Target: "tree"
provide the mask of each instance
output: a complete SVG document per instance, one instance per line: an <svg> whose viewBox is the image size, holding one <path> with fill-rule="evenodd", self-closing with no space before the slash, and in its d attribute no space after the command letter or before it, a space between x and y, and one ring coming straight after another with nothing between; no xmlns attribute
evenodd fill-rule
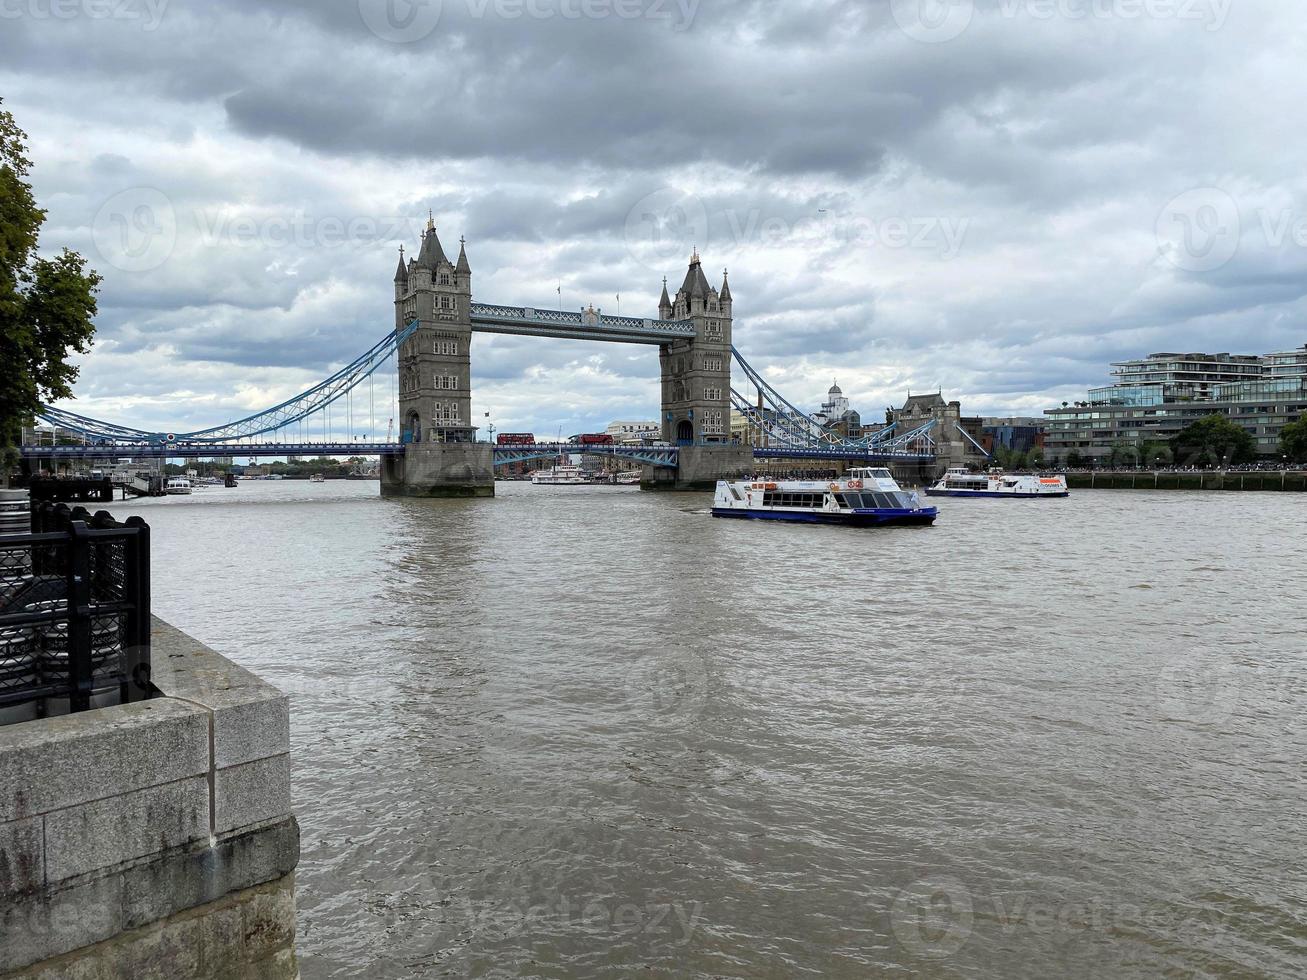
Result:
<svg viewBox="0 0 1307 980"><path fill-rule="evenodd" d="M1076 469L1084 466L1084 460L1077 450L1073 450L1066 455L1065 463L1068 468Z"/></svg>
<svg viewBox="0 0 1307 980"><path fill-rule="evenodd" d="M1171 441L1171 448L1176 461L1186 465L1215 465L1251 463L1256 457L1255 441L1247 431L1221 414L1213 414L1202 417L1177 434Z"/></svg>
<svg viewBox="0 0 1307 980"><path fill-rule="evenodd" d="M36 206L27 177L31 162L26 158L26 137L9 112L0 109L0 452L0 477L6 486L23 426L33 421L43 403L73 397L71 388L79 370L67 361L71 352L86 353L95 329L92 319L97 311L95 295L102 277L86 268L85 259L66 248L53 259L37 255L39 232L47 213Z"/></svg>
<svg viewBox="0 0 1307 980"><path fill-rule="evenodd" d="M1282 429L1280 435L1280 444L1281 452L1293 462L1307 462L1307 415L1297 421L1286 425Z"/></svg>

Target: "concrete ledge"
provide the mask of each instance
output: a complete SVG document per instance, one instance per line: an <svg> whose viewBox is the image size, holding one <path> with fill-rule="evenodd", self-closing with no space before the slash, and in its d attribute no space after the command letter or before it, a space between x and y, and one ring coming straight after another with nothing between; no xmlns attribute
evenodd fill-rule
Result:
<svg viewBox="0 0 1307 980"><path fill-rule="evenodd" d="M0 974L57 957L78 957L84 949L187 910L290 875L299 859L298 829L290 810L289 708L287 698L270 685L158 619L153 628L153 681L160 695L149 701L0 727ZM93 956L69 973L80 977L117 976ZM177 976L191 975L187 956L179 954ZM275 956L294 963L288 942Z"/></svg>
<svg viewBox="0 0 1307 980"><path fill-rule="evenodd" d="M289 702L282 693L247 670L233 663L169 624L154 618L152 632L152 681L162 694L206 708L212 714L214 767L222 768L289 752Z"/></svg>
<svg viewBox="0 0 1307 980"><path fill-rule="evenodd" d="M0 727L0 821L15 820L98 799L206 773L209 768L208 719L206 710L180 701L157 699Z"/></svg>
<svg viewBox="0 0 1307 980"><path fill-rule="evenodd" d="M115 980L119 978L173 977L256 978L263 980L292 980L299 974L293 950L295 916L293 875L288 874L271 882L232 893L216 900L112 936L81 950L55 957L21 970L0 975L1 980Z"/></svg>

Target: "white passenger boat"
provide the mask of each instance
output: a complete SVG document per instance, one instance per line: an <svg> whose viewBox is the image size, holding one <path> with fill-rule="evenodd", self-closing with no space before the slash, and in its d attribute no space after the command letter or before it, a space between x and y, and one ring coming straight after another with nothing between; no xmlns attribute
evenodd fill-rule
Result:
<svg viewBox="0 0 1307 980"><path fill-rule="evenodd" d="M881 467L853 468L845 477L834 481L721 481L717 484L712 511L713 516L863 526L930 525L937 519L937 508L923 505L917 492L901 490L888 469Z"/></svg>
<svg viewBox="0 0 1307 980"><path fill-rule="evenodd" d="M325 483L326 481L325 475L321 473L313 473L310 477L310 483Z"/></svg>
<svg viewBox="0 0 1307 980"><path fill-rule="evenodd" d="M591 481L580 466L558 464L549 469L536 470L531 475L531 482L536 485L589 485Z"/></svg>
<svg viewBox="0 0 1307 980"><path fill-rule="evenodd" d="M642 477L642 470L632 470L618 473L616 477L616 483L619 485L639 485Z"/></svg>
<svg viewBox="0 0 1307 980"><path fill-rule="evenodd" d="M190 495L193 491L192 485L188 479L184 477L169 477L166 481L164 489L167 495Z"/></svg>
<svg viewBox="0 0 1307 980"><path fill-rule="evenodd" d="M984 474L970 472L966 467L950 467L941 479L925 491L931 496L974 497L1013 497L1018 498L1069 497L1069 491L1064 475L1008 474L995 468Z"/></svg>

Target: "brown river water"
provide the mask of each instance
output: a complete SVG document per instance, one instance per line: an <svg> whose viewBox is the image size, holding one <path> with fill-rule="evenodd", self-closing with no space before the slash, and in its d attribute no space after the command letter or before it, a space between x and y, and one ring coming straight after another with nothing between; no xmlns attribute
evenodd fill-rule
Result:
<svg viewBox="0 0 1307 980"><path fill-rule="evenodd" d="M380 500L376 482L280 482L201 489L190 497L115 504L115 517L139 512L153 525L155 612L291 694L294 807L302 828L297 947L305 980L344 977L1286 977L1307 975L1307 622L1307 498L1299 495L1080 491L1065 501L942 500L936 527L864 530L712 519L707 496L501 483L493 501Z"/></svg>

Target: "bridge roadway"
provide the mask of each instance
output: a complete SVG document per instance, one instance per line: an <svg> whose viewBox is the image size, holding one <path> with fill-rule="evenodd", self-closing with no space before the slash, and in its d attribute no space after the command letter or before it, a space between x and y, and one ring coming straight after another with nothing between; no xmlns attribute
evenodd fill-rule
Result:
<svg viewBox="0 0 1307 980"><path fill-rule="evenodd" d="M642 318L606 316L588 310L575 312L506 306L495 304L471 303L470 315L473 330L479 332L572 339L665 345L679 339L694 338L695 330L692 321L667 321Z"/></svg>
<svg viewBox="0 0 1307 980"><path fill-rule="evenodd" d="M35 460L109 459L205 459L217 457L248 458L333 456L337 457L394 455L404 453L406 446L398 442L354 442L316 443L182 444L178 443L101 443L86 445L25 446L21 450L23 457ZM568 442L494 446L495 464L499 464L569 454L585 454L616 457L654 465L675 466L679 446L580 446ZM801 459L817 461L932 462L934 455L908 452L836 448L803 449L779 447L753 449L755 459Z"/></svg>

